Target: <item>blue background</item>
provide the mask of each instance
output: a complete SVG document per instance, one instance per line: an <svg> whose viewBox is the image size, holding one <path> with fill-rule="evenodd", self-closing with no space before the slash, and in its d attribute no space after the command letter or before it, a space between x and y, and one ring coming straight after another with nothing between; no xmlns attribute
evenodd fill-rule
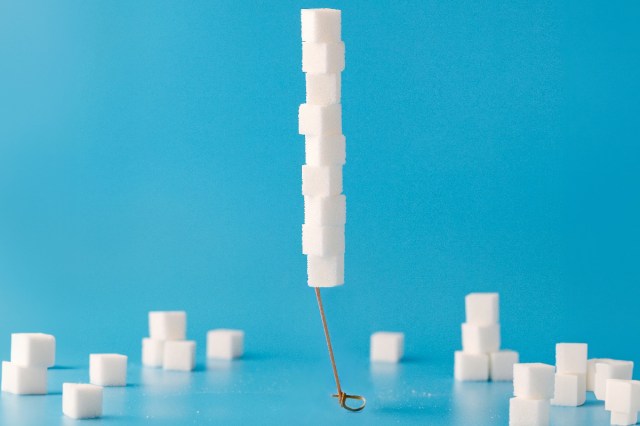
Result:
<svg viewBox="0 0 640 426"><path fill-rule="evenodd" d="M294 380L330 393L332 382L314 295L306 285L306 266L300 243L303 203L300 193L300 167L304 160L304 137L297 135L297 108L304 100L304 77L301 68L299 8L324 6L342 8L347 60L342 92L347 153L344 186L348 201L346 286L322 292L346 391L358 392L358 378L368 377L368 334L379 329L405 331L408 363L435 368L433 376L450 380L453 351L459 347L466 292L500 291L503 345L520 351L522 360L552 362L557 341L588 341L591 355L640 361L637 325L640 158L640 5L636 2L368 2L108 1L0 1L0 358L8 360L11 331L44 331L57 335L59 365L86 367L89 352L123 352L138 364L149 309L185 309L188 313L188 336L199 341L199 360L203 360L204 335L209 328L229 327L245 329L248 371L267 369L259 360L281 367L309 364L315 381ZM292 407L301 398L285 385L275 406Z"/></svg>

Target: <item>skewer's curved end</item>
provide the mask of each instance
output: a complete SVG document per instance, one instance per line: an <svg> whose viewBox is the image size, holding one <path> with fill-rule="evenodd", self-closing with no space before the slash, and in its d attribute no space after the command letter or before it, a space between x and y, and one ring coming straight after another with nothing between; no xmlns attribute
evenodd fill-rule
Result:
<svg viewBox="0 0 640 426"><path fill-rule="evenodd" d="M366 398L362 396L358 395L350 395L343 392L339 394L334 394L331 396L337 398L339 403L341 407L349 411L358 412L364 409L366 405ZM360 400L361 404L355 407L347 405L347 399Z"/></svg>

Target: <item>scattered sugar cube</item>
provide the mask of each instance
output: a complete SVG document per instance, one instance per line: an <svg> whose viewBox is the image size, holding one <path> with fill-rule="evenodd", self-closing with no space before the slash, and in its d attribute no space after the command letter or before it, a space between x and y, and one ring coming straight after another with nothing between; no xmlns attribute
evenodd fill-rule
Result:
<svg viewBox="0 0 640 426"><path fill-rule="evenodd" d="M611 412L611 422L610 420L611 425L629 426L638 424L638 412L633 412L629 413Z"/></svg>
<svg viewBox="0 0 640 426"><path fill-rule="evenodd" d="M11 362L21 366L38 367L46 368L51 367L55 364L55 337L49 334L37 333L13 333L11 336Z"/></svg>
<svg viewBox="0 0 640 426"><path fill-rule="evenodd" d="M325 197L304 197L305 223L314 226L341 226L345 225L346 219L346 197L340 193L340 195Z"/></svg>
<svg viewBox="0 0 640 426"><path fill-rule="evenodd" d="M587 360L587 387L586 385L587 391L593 392L595 389L595 367L596 363L601 362L605 362L609 359L595 358Z"/></svg>
<svg viewBox="0 0 640 426"><path fill-rule="evenodd" d="M514 397L510 399L509 410L509 426L548 426L550 422L550 403L548 399L529 399L518 397Z"/></svg>
<svg viewBox="0 0 640 426"><path fill-rule="evenodd" d="M189 340L177 340L173 341L166 341L164 345L163 366L164 370L187 371L192 371L195 367L195 353L196 345L195 341Z"/></svg>
<svg viewBox="0 0 640 426"><path fill-rule="evenodd" d="M499 323L499 293L470 293L465 298L466 322L473 325L490 325Z"/></svg>
<svg viewBox="0 0 640 426"><path fill-rule="evenodd" d="M374 332L370 338L370 359L374 362L391 362L396 363L400 361L404 353L404 334L397 332Z"/></svg>
<svg viewBox="0 0 640 426"><path fill-rule="evenodd" d="M344 254L329 256L321 256L307 255L307 263L308 285L312 287L334 287L344 284Z"/></svg>
<svg viewBox="0 0 640 426"><path fill-rule="evenodd" d="M344 254L345 250L345 231L344 226L321 226L302 224L302 231L303 254L319 256L331 256Z"/></svg>
<svg viewBox="0 0 640 426"><path fill-rule="evenodd" d="M587 356L588 346L584 343L558 343L556 346L556 367L558 373L572 373L587 374Z"/></svg>
<svg viewBox="0 0 640 426"><path fill-rule="evenodd" d="M342 111L341 104L321 105L306 104L300 104L299 111L299 134L305 135L324 136L335 135L333 136L342 135Z"/></svg>
<svg viewBox="0 0 640 426"><path fill-rule="evenodd" d="M338 166L318 166L302 165L302 192L304 196L323 197L338 195L342 192L342 167Z"/></svg>
<svg viewBox="0 0 640 426"><path fill-rule="evenodd" d="M127 356L118 354L90 354L90 383L101 386L126 386L127 368Z"/></svg>
<svg viewBox="0 0 640 426"><path fill-rule="evenodd" d="M555 370L554 366L540 363L519 363L514 365L514 394L516 397L530 399L551 399L554 395L554 380Z"/></svg>
<svg viewBox="0 0 640 426"><path fill-rule="evenodd" d="M224 329L216 329L214 330L210 330L207 334L207 358L226 359L232 359L241 357L243 353L244 332L242 330Z"/></svg>
<svg viewBox="0 0 640 426"><path fill-rule="evenodd" d="M63 383L62 408L63 414L71 418L80 419L96 418L102 416L103 394L103 388L97 385L76 383Z"/></svg>
<svg viewBox="0 0 640 426"><path fill-rule="evenodd" d="M47 369L43 367L29 367L21 366L13 362L2 361L2 374L1 391L20 395L41 394L47 394Z"/></svg>
<svg viewBox="0 0 640 426"><path fill-rule="evenodd" d="M143 338L142 343L142 364L146 366L153 367L160 367L163 365L164 345L165 341L159 339Z"/></svg>
<svg viewBox="0 0 640 426"><path fill-rule="evenodd" d="M551 404L557 406L568 406L575 407L583 405L586 400L586 375L580 373L576 374L570 373L556 373L555 377L554 394Z"/></svg>
<svg viewBox="0 0 640 426"><path fill-rule="evenodd" d="M612 379L631 380L633 369L633 361L623 361L607 359L600 362L596 363L596 374L594 391L596 399L601 400L606 400L606 386L607 380Z"/></svg>
<svg viewBox="0 0 640 426"><path fill-rule="evenodd" d="M186 338L186 312L182 311L153 311L149 313L149 337L153 339L170 340L182 340Z"/></svg>
<svg viewBox="0 0 640 426"><path fill-rule="evenodd" d="M467 323L462 323L462 341L463 351L473 353L485 353L496 352L499 350L501 341L500 334L500 325L498 324L486 325L480 326Z"/></svg>
<svg viewBox="0 0 640 426"><path fill-rule="evenodd" d="M329 166L344 165L346 161L346 139L344 135L333 135L329 136L323 135L306 135L305 142L306 164L313 166Z"/></svg>
<svg viewBox="0 0 640 426"><path fill-rule="evenodd" d="M302 70L307 73L320 74L339 73L343 71L345 67L345 44L341 41L327 43L319 42L302 42Z"/></svg>
<svg viewBox="0 0 640 426"><path fill-rule="evenodd" d="M487 381L489 377L489 355L482 353L468 353L461 351L456 351L454 358L454 376L457 381Z"/></svg>
<svg viewBox="0 0 640 426"><path fill-rule="evenodd" d="M519 356L518 352L510 350L502 350L500 351L489 353L490 363L490 377L492 381L513 381L513 365L519 362Z"/></svg>
<svg viewBox="0 0 640 426"><path fill-rule="evenodd" d="M625 413L638 412L640 409L640 382L632 380L608 379L606 383L606 391L605 410L615 412Z"/></svg>
<svg viewBox="0 0 640 426"><path fill-rule="evenodd" d="M321 8L319 9L301 9L301 29L302 41L321 42L335 42L341 40L341 10Z"/></svg>

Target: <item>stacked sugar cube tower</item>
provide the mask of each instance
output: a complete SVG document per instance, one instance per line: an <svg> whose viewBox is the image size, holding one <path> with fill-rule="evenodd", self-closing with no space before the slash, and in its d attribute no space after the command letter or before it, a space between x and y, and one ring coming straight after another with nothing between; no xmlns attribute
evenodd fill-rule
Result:
<svg viewBox="0 0 640 426"><path fill-rule="evenodd" d="M341 39L341 11L331 9L303 9L301 13L302 39L302 68L306 75L306 102L299 107L299 133L305 136L306 163L302 168L302 190L304 198L305 222L302 228L302 238L303 252L307 257L308 285L315 287L330 287L344 284L344 270L346 199L342 192L342 168L346 160L345 138L342 131L341 88L341 74L345 65L345 46Z"/></svg>
<svg viewBox="0 0 640 426"><path fill-rule="evenodd" d="M605 410L611 412L611 425L635 425L638 420L638 412L640 408L640 382L632 380L633 370L633 361L628 361L609 359L590 359L587 364L587 389L593 391L597 400L605 401Z"/></svg>
<svg viewBox="0 0 640 426"><path fill-rule="evenodd" d="M586 392L588 349L587 343L558 343L556 346L556 369L554 381L554 396L552 402L553 405L562 406L571 406L575 407L583 405L586 400Z"/></svg>
<svg viewBox="0 0 640 426"><path fill-rule="evenodd" d="M24 395L47 394L47 380L48 368L55 364L55 336L39 333L13 333L11 337L11 361L2 361L2 379L1 388L3 392Z"/></svg>
<svg viewBox="0 0 640 426"><path fill-rule="evenodd" d="M549 425L550 419L550 403L554 393L554 380L555 368L551 365L539 363L518 363L513 366L513 375L514 397L510 399L509 410L509 426L545 426Z"/></svg>
<svg viewBox="0 0 640 426"><path fill-rule="evenodd" d="M192 340L186 340L186 312L182 311L153 311L149 313L149 337L142 340L142 361L143 365L153 367L161 367L166 370L189 371L193 370L195 366L195 359L196 343Z"/></svg>
<svg viewBox="0 0 640 426"><path fill-rule="evenodd" d="M455 351L454 364L454 377L460 381L485 381L490 379L494 381L509 381L513 379L513 365L519 361L519 353L511 350L501 350L501 333L499 319L499 293L470 293L465 298L466 322L462 324L462 341L463 351Z"/></svg>

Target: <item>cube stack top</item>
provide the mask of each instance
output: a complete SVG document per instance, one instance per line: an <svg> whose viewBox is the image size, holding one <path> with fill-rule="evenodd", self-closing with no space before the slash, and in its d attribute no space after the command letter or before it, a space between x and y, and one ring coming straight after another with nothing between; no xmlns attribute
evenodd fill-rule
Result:
<svg viewBox="0 0 640 426"><path fill-rule="evenodd" d="M335 9L322 8L318 9L301 9L301 34L303 42L320 42L324 43L337 42L341 41L341 11Z"/></svg>
<svg viewBox="0 0 640 426"><path fill-rule="evenodd" d="M465 298L466 321L470 324L481 326L490 325L499 323L499 297L498 293L470 293Z"/></svg>
<svg viewBox="0 0 640 426"><path fill-rule="evenodd" d="M554 383L555 369L553 366L541 363L519 363L514 365L514 396L529 399L551 399L554 395Z"/></svg>
<svg viewBox="0 0 640 426"><path fill-rule="evenodd" d="M587 374L588 345L585 343L558 343L556 346L556 364L557 372L561 374Z"/></svg>
<svg viewBox="0 0 640 426"><path fill-rule="evenodd" d="M42 333L13 333L11 336L11 362L24 367L32 367L47 368L52 367L55 363L55 336Z"/></svg>

